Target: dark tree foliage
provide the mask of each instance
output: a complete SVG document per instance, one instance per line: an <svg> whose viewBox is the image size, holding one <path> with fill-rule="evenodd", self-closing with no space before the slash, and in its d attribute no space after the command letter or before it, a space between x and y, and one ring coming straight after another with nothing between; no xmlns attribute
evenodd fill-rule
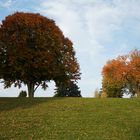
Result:
<svg viewBox="0 0 140 140"><path fill-rule="evenodd" d="M43 89L47 89L47 82L53 80L58 83L70 80L74 81L80 78L79 67L79 63L78 65L77 60L75 57L75 53L72 42L67 38L65 38L62 32L53 20L47 18L38 14L17 12L16 14L10 15L3 20L0 29L0 79L4 79L5 88L10 87L13 83L16 88L17 86L20 88L22 83L28 86L28 96L33 97L36 89L41 85Z"/></svg>
<svg viewBox="0 0 140 140"><path fill-rule="evenodd" d="M27 92L26 91L22 91L20 92L18 97L22 98L23 97L27 97Z"/></svg>
<svg viewBox="0 0 140 140"><path fill-rule="evenodd" d="M120 98L122 98L124 93L122 89L123 89L123 87L119 87L114 85L110 86L112 85L106 86L108 85L104 85L104 89L107 94L107 97Z"/></svg>
<svg viewBox="0 0 140 140"><path fill-rule="evenodd" d="M56 90L54 98L55 97L83 97L81 95L81 91L80 91L78 86L75 84L77 83L71 82L67 84L62 84L57 87Z"/></svg>

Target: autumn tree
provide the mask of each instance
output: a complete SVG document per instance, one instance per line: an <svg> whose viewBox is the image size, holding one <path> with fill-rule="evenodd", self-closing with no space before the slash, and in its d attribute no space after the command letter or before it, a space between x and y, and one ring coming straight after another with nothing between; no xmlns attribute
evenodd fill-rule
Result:
<svg viewBox="0 0 140 140"><path fill-rule="evenodd" d="M40 15L40 14L18 12L8 16L2 22L0 29L0 78L4 80L5 88L9 87L13 84L16 88L18 85L19 89L23 83L28 86L28 96L33 97L36 89L41 85L43 89L47 89L47 82L53 80L57 83L64 81L72 80L76 80L80 78L79 67L79 63L78 65L77 60L75 57L75 53L72 42L67 38L65 38L62 32L53 20L52 20Z"/></svg>
<svg viewBox="0 0 140 140"><path fill-rule="evenodd" d="M140 50L134 50L134 51L129 54L131 55L128 55L128 58L129 62L127 68L128 66L128 71L126 76L127 82L127 86L128 84L129 89L133 94L137 94L138 97L140 97Z"/></svg>
<svg viewBox="0 0 140 140"><path fill-rule="evenodd" d="M103 90L107 93L108 97L122 97L124 93L130 93L133 95L137 94L138 97L140 94L140 51L136 50L133 51L127 55L123 56L120 56L115 59L108 61L106 65L103 68L102 74L103 76L102 87L103 85Z"/></svg>

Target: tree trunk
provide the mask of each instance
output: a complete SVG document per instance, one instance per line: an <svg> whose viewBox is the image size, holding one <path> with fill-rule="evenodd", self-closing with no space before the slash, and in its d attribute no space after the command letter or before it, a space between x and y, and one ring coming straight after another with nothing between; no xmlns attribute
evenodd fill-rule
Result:
<svg viewBox="0 0 140 140"><path fill-rule="evenodd" d="M28 92L28 96L29 98L33 98L34 96L34 89L35 85L33 83L29 83L27 84Z"/></svg>

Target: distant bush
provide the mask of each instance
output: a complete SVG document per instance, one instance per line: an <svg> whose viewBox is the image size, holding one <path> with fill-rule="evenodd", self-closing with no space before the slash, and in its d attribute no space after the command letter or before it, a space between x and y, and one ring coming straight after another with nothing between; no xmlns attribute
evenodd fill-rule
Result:
<svg viewBox="0 0 140 140"><path fill-rule="evenodd" d="M20 92L18 97L27 97L27 92L26 91L22 91Z"/></svg>

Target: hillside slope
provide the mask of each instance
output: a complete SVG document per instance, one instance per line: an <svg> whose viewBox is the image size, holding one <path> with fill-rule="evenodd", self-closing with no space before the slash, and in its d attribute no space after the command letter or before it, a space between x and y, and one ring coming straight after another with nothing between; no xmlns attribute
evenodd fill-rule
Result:
<svg viewBox="0 0 140 140"><path fill-rule="evenodd" d="M56 140L140 140L140 99L102 99L80 98L41 98L29 99L7 98L0 98L0 140L6 140L10 139L15 140L29 140L33 139L34 140L47 140L51 139Z"/></svg>

